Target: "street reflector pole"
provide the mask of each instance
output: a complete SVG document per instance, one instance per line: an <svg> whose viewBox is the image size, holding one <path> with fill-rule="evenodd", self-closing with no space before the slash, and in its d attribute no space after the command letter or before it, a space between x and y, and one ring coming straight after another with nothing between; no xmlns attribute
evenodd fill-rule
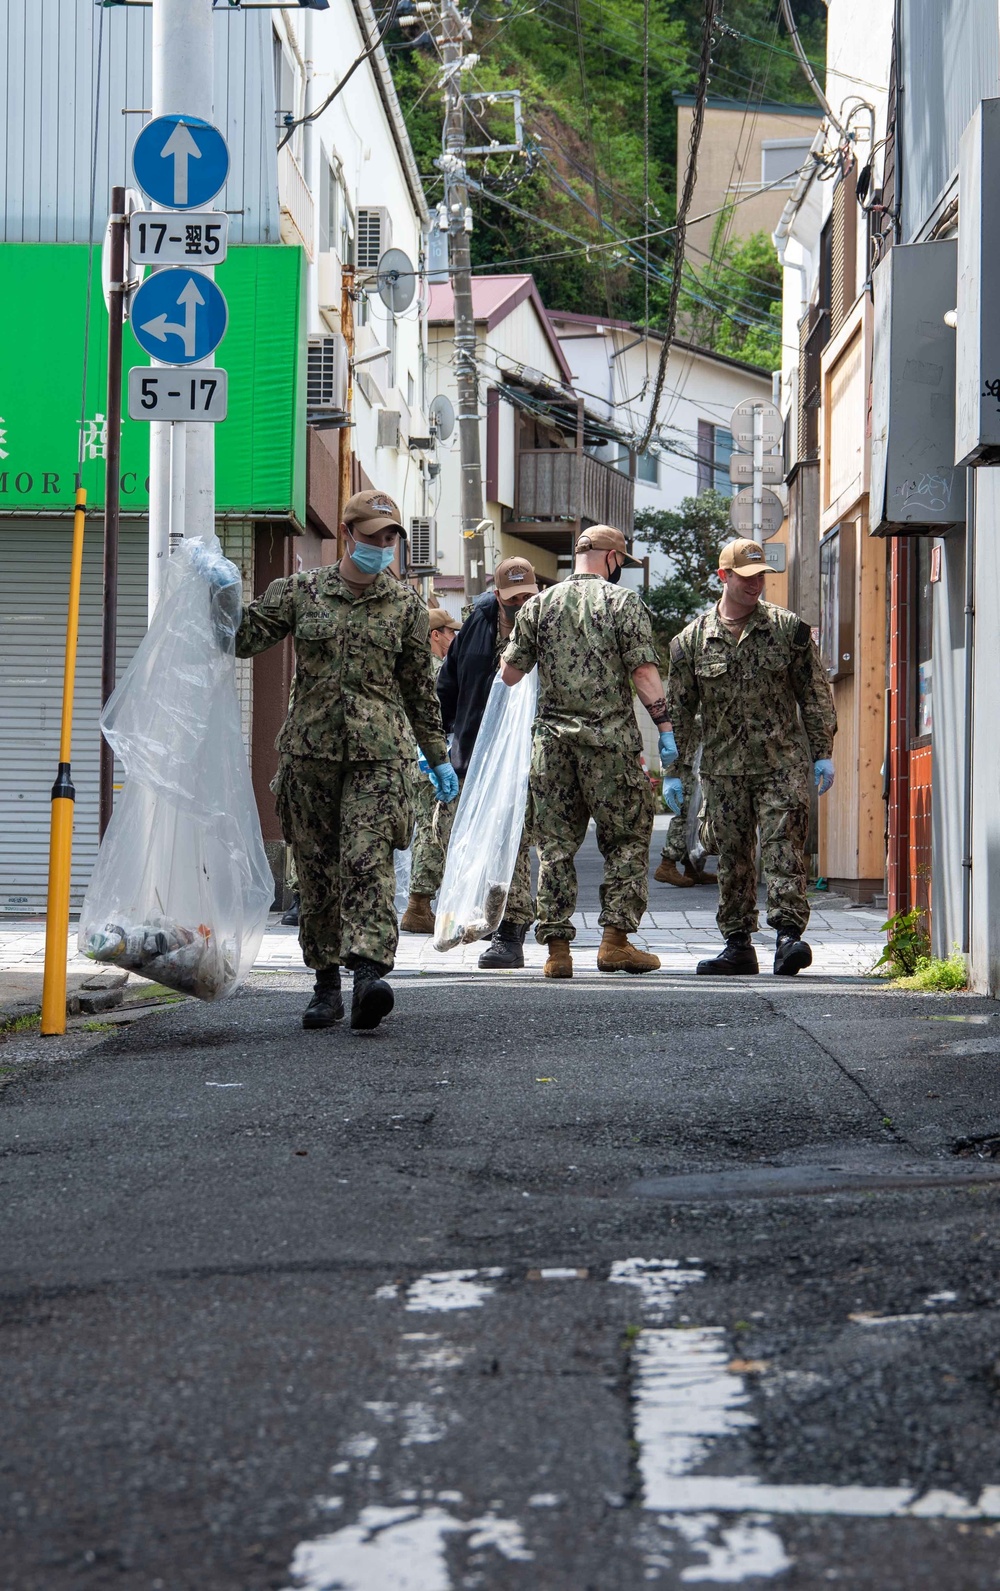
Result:
<svg viewBox="0 0 1000 1591"><path fill-rule="evenodd" d="M86 491L77 475L65 651L63 694L58 773L51 794L50 844L41 1033L47 1037L66 1033L67 950L75 791L71 777L71 753L86 501Z"/></svg>
<svg viewBox="0 0 1000 1591"><path fill-rule="evenodd" d="M111 193L109 264L110 284L109 290L108 373L106 415L106 469L104 526L101 694L102 709L115 688L116 676L117 600L119 553L123 325L125 286L125 188L116 185ZM102 734L100 744L99 789L99 838L103 838L112 815L114 753Z"/></svg>

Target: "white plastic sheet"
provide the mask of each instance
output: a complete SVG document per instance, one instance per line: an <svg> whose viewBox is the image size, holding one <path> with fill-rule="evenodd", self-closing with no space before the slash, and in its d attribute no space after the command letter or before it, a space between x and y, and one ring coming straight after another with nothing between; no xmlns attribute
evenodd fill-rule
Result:
<svg viewBox="0 0 1000 1591"><path fill-rule="evenodd" d="M532 728L537 704L537 671L533 671L512 688L497 679L493 683L462 790L449 844L435 923L434 948L444 952L461 943L471 943L496 929L502 920L523 829L530 765Z"/></svg>
<svg viewBox="0 0 1000 1591"><path fill-rule="evenodd" d="M100 719L104 734L125 772L125 785L104 838L81 912L78 943L83 954L211 1002L232 993L249 973L259 948L275 888L262 838L241 731L233 639L240 609L240 575L215 539L184 541L167 565L163 593L149 630Z"/></svg>

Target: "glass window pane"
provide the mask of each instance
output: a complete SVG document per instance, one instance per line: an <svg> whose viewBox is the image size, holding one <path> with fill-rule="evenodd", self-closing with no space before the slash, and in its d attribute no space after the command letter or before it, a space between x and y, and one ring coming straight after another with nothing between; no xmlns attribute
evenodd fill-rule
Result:
<svg viewBox="0 0 1000 1591"><path fill-rule="evenodd" d="M658 484L658 458L654 453L648 452L637 456L636 479L654 485Z"/></svg>
<svg viewBox="0 0 1000 1591"><path fill-rule="evenodd" d="M713 458L714 462L713 481L714 489L723 496L730 496L732 492L729 476L729 462L734 449L733 435L729 429L716 425L714 432Z"/></svg>

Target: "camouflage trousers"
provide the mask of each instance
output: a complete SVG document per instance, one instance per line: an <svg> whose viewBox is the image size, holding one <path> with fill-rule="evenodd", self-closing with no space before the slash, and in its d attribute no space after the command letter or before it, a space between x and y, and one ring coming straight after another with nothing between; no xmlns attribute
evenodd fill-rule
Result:
<svg viewBox="0 0 1000 1591"><path fill-rule="evenodd" d="M530 845L527 820L524 825L504 913L504 920L527 927L535 918L535 903L531 893L530 858ZM449 842L459 802L442 803L435 800L436 810L433 815L433 836L441 848L442 864L442 876ZM414 866L416 866L416 840L414 846ZM416 892L416 885L410 885Z"/></svg>
<svg viewBox="0 0 1000 1591"><path fill-rule="evenodd" d="M533 740L529 795L529 821L539 860L536 938L544 944L553 939L573 940L576 933L571 921L578 895L574 858L585 837L589 816L595 819L598 845L606 866L601 891L600 925L631 932L637 929L647 903L649 853L655 805L652 790L634 754L617 748L580 745L579 737L536 723Z"/></svg>
<svg viewBox="0 0 1000 1591"><path fill-rule="evenodd" d="M762 863L767 895L767 923L775 929L788 928L802 934L808 922L806 846L810 813L810 794L807 776L799 769L757 778L703 777L705 804L703 829L707 847L718 855L719 906L716 919L723 937L740 932L754 932L758 928L756 838L760 831Z"/></svg>
<svg viewBox="0 0 1000 1591"><path fill-rule="evenodd" d="M680 764L675 775L681 779L683 788L683 800L680 813L671 817L667 833L667 839L662 852L663 859L679 863L689 861L688 838L688 830L690 803L696 781L694 774L690 766Z"/></svg>
<svg viewBox="0 0 1000 1591"><path fill-rule="evenodd" d="M427 776L415 767L412 778L413 803L416 816L412 847L410 892L416 894L433 897L440 886L444 873L447 842L441 843L435 831L435 809L446 805L437 800L434 788ZM457 803L447 803L447 810L453 810Z"/></svg>
<svg viewBox="0 0 1000 1591"><path fill-rule="evenodd" d="M292 846L300 893L299 940L306 966L317 970L341 963L351 969L361 957L391 969L399 935L394 905L395 881L393 850L407 848L413 823L408 770L389 762L351 763L282 755L274 784L277 813L286 842Z"/></svg>

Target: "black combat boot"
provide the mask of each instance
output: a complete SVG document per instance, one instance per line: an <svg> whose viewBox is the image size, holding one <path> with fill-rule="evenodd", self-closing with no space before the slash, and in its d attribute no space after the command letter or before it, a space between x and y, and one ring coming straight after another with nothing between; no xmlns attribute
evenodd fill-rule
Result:
<svg viewBox="0 0 1000 1591"><path fill-rule="evenodd" d="M354 970L351 1028L357 1030L373 1030L393 1008L394 1001L393 991L383 975L388 969L381 964L358 957Z"/></svg>
<svg viewBox="0 0 1000 1591"><path fill-rule="evenodd" d="M749 933L741 932L727 936L726 947L717 957L698 962L697 973L701 975L753 975L759 972L757 956Z"/></svg>
<svg viewBox="0 0 1000 1591"><path fill-rule="evenodd" d="M330 1026L344 1018L345 1011L341 990L340 967L334 966L316 971L313 995L302 1017L302 1026L307 1029L318 1029Z"/></svg>
<svg viewBox="0 0 1000 1591"><path fill-rule="evenodd" d="M291 903L280 919L282 925L299 927L299 921L300 897L296 891L293 896Z"/></svg>
<svg viewBox="0 0 1000 1591"><path fill-rule="evenodd" d="M798 937L798 932L793 929L780 929L777 934L776 947L773 969L774 975L787 976L794 976L801 970L811 965L812 959L811 947Z"/></svg>
<svg viewBox="0 0 1000 1591"><path fill-rule="evenodd" d="M492 936L490 948L480 956L478 963L479 969L515 969L524 967L524 959L523 946L527 925L516 924L504 919Z"/></svg>

